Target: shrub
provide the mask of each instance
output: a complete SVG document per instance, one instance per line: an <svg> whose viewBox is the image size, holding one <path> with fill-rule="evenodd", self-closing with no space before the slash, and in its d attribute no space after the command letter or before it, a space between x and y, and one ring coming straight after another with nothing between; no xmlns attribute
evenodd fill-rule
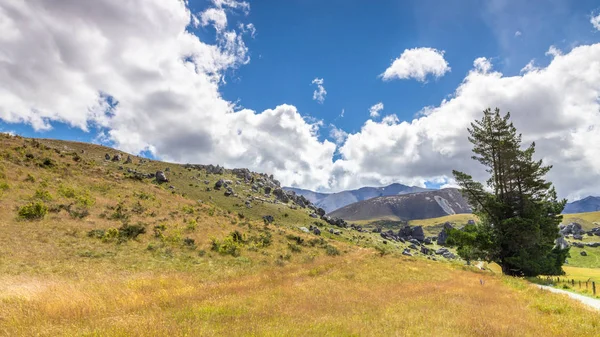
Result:
<svg viewBox="0 0 600 337"><path fill-rule="evenodd" d="M292 243L288 243L288 247L292 252L297 253L301 252L302 250L300 246L296 244Z"/></svg>
<svg viewBox="0 0 600 337"><path fill-rule="evenodd" d="M60 185L58 191L59 194L67 198L75 198L76 194L75 190L74 188L62 185Z"/></svg>
<svg viewBox="0 0 600 337"><path fill-rule="evenodd" d="M331 256L335 256L340 255L340 253L338 249L334 246L330 245L328 245L324 248L326 249L326 254Z"/></svg>
<svg viewBox="0 0 600 337"><path fill-rule="evenodd" d="M101 229L94 229L90 231L89 231L87 235L88 237L100 239L104 237L105 233L105 230Z"/></svg>
<svg viewBox="0 0 600 337"><path fill-rule="evenodd" d="M261 233L258 237L254 236L250 237L248 241L254 242L258 248L261 248L270 246L272 242L272 237L271 233L267 232L265 233Z"/></svg>
<svg viewBox="0 0 600 337"><path fill-rule="evenodd" d="M190 248L194 248L196 247L195 242L195 240L191 238L187 237L183 240L184 247L185 246Z"/></svg>
<svg viewBox="0 0 600 337"><path fill-rule="evenodd" d="M186 214L194 214L194 209L193 207L188 205L184 205L182 208L182 211Z"/></svg>
<svg viewBox="0 0 600 337"><path fill-rule="evenodd" d="M74 218L82 219L90 215L89 211L85 208L77 207L73 209L69 209L69 215Z"/></svg>
<svg viewBox="0 0 600 337"><path fill-rule="evenodd" d="M186 228L191 231L194 231L196 229L197 225L197 221L194 219L190 219Z"/></svg>
<svg viewBox="0 0 600 337"><path fill-rule="evenodd" d="M45 158L37 165L43 168L51 168L56 166L56 164L54 160L50 158Z"/></svg>
<svg viewBox="0 0 600 337"><path fill-rule="evenodd" d="M119 230L115 228L110 228L106 230L102 238L102 240L106 242L109 241L110 241L118 237L119 235Z"/></svg>
<svg viewBox="0 0 600 337"><path fill-rule="evenodd" d="M161 225L157 225L153 227L154 236L157 238L163 238L163 233L166 229L166 226L163 224L159 224Z"/></svg>
<svg viewBox="0 0 600 337"><path fill-rule="evenodd" d="M48 212L48 207L42 202L32 202L20 208L18 212L19 217L24 219L31 220L36 220L43 219Z"/></svg>
<svg viewBox="0 0 600 337"><path fill-rule="evenodd" d="M127 214L127 210L123 202L119 202L121 203L118 203L114 210L114 212L110 215L110 219L115 220L120 220L125 221L129 219L129 214Z"/></svg>
<svg viewBox="0 0 600 337"><path fill-rule="evenodd" d="M45 201L49 201L53 200L53 198L50 193L46 190L38 189L34 194L33 199L37 199Z"/></svg>
<svg viewBox="0 0 600 337"><path fill-rule="evenodd" d="M7 184L9 183L4 182L0 182L0 191L4 191L9 189L11 187Z"/></svg>
<svg viewBox="0 0 600 337"><path fill-rule="evenodd" d="M304 243L304 239L298 236L292 235L293 234L289 234L285 237L289 240L294 241L299 245L303 245Z"/></svg>
<svg viewBox="0 0 600 337"><path fill-rule="evenodd" d="M133 212L137 214L142 214L146 209L138 200L133 206L131 210Z"/></svg>
<svg viewBox="0 0 600 337"><path fill-rule="evenodd" d="M120 229L119 227L119 235L121 238L128 239L135 239L140 235L145 233L146 231L144 224L140 223L139 223L135 225L124 224Z"/></svg>
<svg viewBox="0 0 600 337"><path fill-rule="evenodd" d="M239 244L235 242L231 236L228 236L221 242L213 238L211 241L211 250L215 251L223 255L230 255L236 257L240 255L240 249Z"/></svg>
<svg viewBox="0 0 600 337"><path fill-rule="evenodd" d="M31 174L27 174L27 177L25 179L26 182L32 182L32 183L36 181L36 180Z"/></svg>

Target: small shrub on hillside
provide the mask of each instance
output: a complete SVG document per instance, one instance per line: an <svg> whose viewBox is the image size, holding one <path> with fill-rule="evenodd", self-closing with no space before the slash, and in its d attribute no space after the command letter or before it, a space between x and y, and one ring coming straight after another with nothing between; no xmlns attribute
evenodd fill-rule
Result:
<svg viewBox="0 0 600 337"><path fill-rule="evenodd" d="M155 200L155 196L151 194L143 192L138 192L140 193L133 194L135 195L141 200Z"/></svg>
<svg viewBox="0 0 600 337"><path fill-rule="evenodd" d="M190 214L188 215L194 214L194 209L193 207L188 205L184 205L182 208L182 211L186 214Z"/></svg>
<svg viewBox="0 0 600 337"><path fill-rule="evenodd" d="M119 230L115 228L110 228L106 230L102 238L103 241L106 242L111 241L119 236Z"/></svg>
<svg viewBox="0 0 600 337"><path fill-rule="evenodd" d="M60 185L58 191L59 195L60 195L66 198L75 198L76 194L75 189L71 187L68 186Z"/></svg>
<svg viewBox="0 0 600 337"><path fill-rule="evenodd" d="M134 213L138 214L142 214L146 209L138 200L132 207L131 211Z"/></svg>
<svg viewBox="0 0 600 337"><path fill-rule="evenodd" d="M288 247L292 252L297 253L301 252L302 250L300 246L296 244L292 243L288 243Z"/></svg>
<svg viewBox="0 0 600 337"><path fill-rule="evenodd" d="M79 219L82 219L86 217L90 214L87 208L77 207L73 208L70 208L68 212L71 217Z"/></svg>
<svg viewBox="0 0 600 337"><path fill-rule="evenodd" d="M36 220L43 219L48 212L48 207L42 202L38 201L36 202L32 202L26 205L19 208L18 213L19 217L23 219L30 220Z"/></svg>
<svg viewBox="0 0 600 337"><path fill-rule="evenodd" d="M11 188L10 187L8 184L9 183L4 182L0 182L0 191L5 191Z"/></svg>
<svg viewBox="0 0 600 337"><path fill-rule="evenodd" d="M331 256L335 256L340 255L340 253L338 249L334 246L330 245L327 245L325 249L326 249L326 254Z"/></svg>
<svg viewBox="0 0 600 337"><path fill-rule="evenodd" d="M105 230L101 229L94 229L90 231L87 234L88 237L100 239L104 237L105 233Z"/></svg>
<svg viewBox="0 0 600 337"><path fill-rule="evenodd" d="M195 241L194 239L187 237L183 239L183 243L186 247L194 249L196 248Z"/></svg>
<svg viewBox="0 0 600 337"><path fill-rule="evenodd" d="M247 240L254 243L259 248L267 247L271 245L272 241L272 237L271 233L267 232L265 233L261 233L258 237L254 236L252 236Z"/></svg>
<svg viewBox="0 0 600 337"><path fill-rule="evenodd" d="M76 202L79 206L85 207L89 207L95 204L95 200L88 191L85 191L85 192L79 195L75 198Z"/></svg>
<svg viewBox="0 0 600 337"><path fill-rule="evenodd" d="M56 166L56 162L52 159L50 158L45 158L37 165L43 168L52 168Z"/></svg>
<svg viewBox="0 0 600 337"><path fill-rule="evenodd" d="M198 253L199 256L202 257L206 255L206 251L204 250L199 250Z"/></svg>
<svg viewBox="0 0 600 337"><path fill-rule="evenodd" d="M44 201L52 201L53 199L53 198L49 192L50 191L39 189L37 189L33 196L33 199L36 199Z"/></svg>
<svg viewBox="0 0 600 337"><path fill-rule="evenodd" d="M163 238L163 232L167 229L165 225L163 224L158 225L154 226L153 231L155 237L158 238Z"/></svg>
<svg viewBox="0 0 600 337"><path fill-rule="evenodd" d="M294 241L299 245L303 245L304 243L304 239L298 236L290 234L289 234L285 237L289 240Z"/></svg>
<svg viewBox="0 0 600 337"><path fill-rule="evenodd" d="M327 246L327 242L322 238L313 238L308 241L308 245L309 245L312 247L318 246L319 247L325 247Z"/></svg>
<svg viewBox="0 0 600 337"><path fill-rule="evenodd" d="M190 219L187 224L187 225L186 229L190 231L194 231L197 227L197 221L194 219Z"/></svg>
<svg viewBox="0 0 600 337"><path fill-rule="evenodd" d="M114 208L114 212L110 215L110 219L114 220L118 220L125 221L129 219L129 214L127 214L128 211L123 202L121 202L117 204L118 205Z"/></svg>
<svg viewBox="0 0 600 337"><path fill-rule="evenodd" d="M211 239L211 250L219 253L223 255L230 255L235 257L240 256L241 251L239 243L235 241L232 236L228 236L221 241L215 239Z"/></svg>
<svg viewBox="0 0 600 337"><path fill-rule="evenodd" d="M31 174L27 174L27 176L24 180L24 181L34 183L36 181L35 176L34 178Z"/></svg>
<svg viewBox="0 0 600 337"><path fill-rule="evenodd" d="M119 235L121 238L128 239L135 239L140 235L145 233L146 231L144 224L140 223L139 223L135 225L125 224L120 228L119 229Z"/></svg>

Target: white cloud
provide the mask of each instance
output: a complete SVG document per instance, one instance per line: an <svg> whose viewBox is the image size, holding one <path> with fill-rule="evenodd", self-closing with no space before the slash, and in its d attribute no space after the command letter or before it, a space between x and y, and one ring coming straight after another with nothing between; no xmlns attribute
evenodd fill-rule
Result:
<svg viewBox="0 0 600 337"><path fill-rule="evenodd" d="M251 37L251 38L255 38L256 33L256 29L253 23L243 24L245 23L239 23L238 27L241 32L244 33L249 33Z"/></svg>
<svg viewBox="0 0 600 337"><path fill-rule="evenodd" d="M551 46L550 46L548 50L545 54L545 55L554 57L562 55L562 54L561 50L560 50L553 45Z"/></svg>
<svg viewBox="0 0 600 337"><path fill-rule="evenodd" d="M494 70L489 59L479 58L451 97L426 109L412 121L400 121L396 115L384 116L381 121L367 120L359 131L347 135L345 130L330 131L329 136L340 144L337 148L333 141L318 139L323 122L303 117L293 105L282 105L260 112L247 109L240 110L219 95L224 73L249 61L241 30L228 26L217 34L216 44L205 43L185 29L195 20L183 1L174 0L99 0L91 2L58 1L47 7L45 0L0 2L0 27L12 27L10 37L0 35L0 120L11 123L28 123L38 130L49 128L55 120L86 130L93 126L101 128L97 141L111 142L120 149L136 153L146 150L161 158L172 161L220 164L229 167L247 167L256 171L272 173L285 184L314 189L337 190L398 182L423 186L426 181L444 179L451 185L451 169L458 169L482 178L484 173L472 159L466 129L471 121L480 117L483 109L496 106L512 113L515 124L524 137L524 142L537 141L539 157L554 166L548 178L556 184L559 194L574 198L598 193L600 187L600 113L600 44L580 46L562 55L555 52L549 66L526 70L521 76L506 76ZM249 6L227 7L226 14L234 10L246 12ZM341 159L333 161L337 150ZM221 6L232 1L220 1Z"/></svg>
<svg viewBox="0 0 600 337"><path fill-rule="evenodd" d="M540 69L539 68L535 66L534 61L535 60L531 60L527 65L520 70L521 75L522 74L527 73L532 71L536 71Z"/></svg>
<svg viewBox="0 0 600 337"><path fill-rule="evenodd" d="M593 14L591 17L590 22L593 26L596 29L600 31L600 12L599 14L595 16Z"/></svg>
<svg viewBox="0 0 600 337"><path fill-rule="evenodd" d="M492 66L488 59L479 59L450 99L443 100L440 105L429 109L427 114L411 121L386 120L381 122L367 121L358 133L350 134L339 151L342 158L335 162L332 180L346 187L356 187L365 184L380 184L398 181L417 184L439 177L450 178L452 168L474 174L479 180L485 177L479 164L470 159L472 145L468 142L466 129L471 121L481 117L481 111L488 107L498 107L504 112L510 111L515 124L523 136L524 145L536 140L538 157L555 166L547 177L556 184L559 195L572 198L594 194L600 189L600 148L594 144L600 144L600 101L600 44L576 47L566 55L556 55L547 67L528 72L521 76L507 76L492 70Z"/></svg>
<svg viewBox="0 0 600 337"><path fill-rule="evenodd" d="M342 109L342 110L339 116L341 118L343 118L345 113L345 109Z"/></svg>
<svg viewBox="0 0 600 337"><path fill-rule="evenodd" d="M522 32L517 30L514 35L516 37L518 37L522 35Z"/></svg>
<svg viewBox="0 0 600 337"><path fill-rule="evenodd" d="M345 140L348 135L348 133L338 128L334 125L332 125L334 124L330 125L330 132L329 134L331 138L333 138L336 144L342 144Z"/></svg>
<svg viewBox="0 0 600 337"><path fill-rule="evenodd" d="M227 17L224 9L220 8L209 8L204 11L200 13L200 23L203 27L208 25L212 23L217 31L221 31L227 27Z"/></svg>
<svg viewBox="0 0 600 337"><path fill-rule="evenodd" d="M394 60L390 67L386 69L384 73L380 75L384 80L401 79L407 79L412 78L424 83L428 75L432 75L436 78L440 77L451 70L448 64L444 58L444 51L431 48L415 48L404 50L400 57Z"/></svg>
<svg viewBox="0 0 600 337"><path fill-rule="evenodd" d="M236 111L234 104L221 98L219 87L223 82L223 73L248 62L247 49L239 31L225 29L217 33L217 43L207 44L185 29L195 20L184 2L176 0L141 0L124 2L115 0L77 1L59 1L50 6L43 0L0 2L2 22L9 22L19 34L9 40L0 38L0 119L6 122L31 124L36 130L51 128L51 122L59 121L87 131L92 125L102 129L96 141L111 142L120 149L136 153L146 150L161 158L174 161L221 164L230 167L247 167L256 171L272 173L287 184L315 187L327 183L335 149L334 142L317 140L320 123L305 120L294 106L282 105L259 113L249 110ZM230 1L215 1L214 9L228 5L227 11L248 10L248 6ZM113 97L118 104L111 106L109 97Z"/></svg>
<svg viewBox="0 0 600 337"><path fill-rule="evenodd" d="M315 78L311 83L311 84L315 84L317 85L317 89L313 92L313 100L316 100L318 103L322 104L324 101L327 94L327 92L324 87L324 80L321 78Z"/></svg>
<svg viewBox="0 0 600 337"><path fill-rule="evenodd" d="M384 104L381 102L378 103L370 107L372 108L369 109L370 115L370 117L376 118L374 117L379 117L380 113L384 108Z"/></svg>

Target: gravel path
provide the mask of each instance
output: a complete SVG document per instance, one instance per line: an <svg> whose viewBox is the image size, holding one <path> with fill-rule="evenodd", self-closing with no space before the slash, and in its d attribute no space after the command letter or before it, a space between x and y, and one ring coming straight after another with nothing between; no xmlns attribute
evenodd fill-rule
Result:
<svg viewBox="0 0 600 337"><path fill-rule="evenodd" d="M567 291L548 286L538 285L540 289L542 289L550 291L550 292L564 294L576 300L581 302L586 305L600 311L600 300Z"/></svg>

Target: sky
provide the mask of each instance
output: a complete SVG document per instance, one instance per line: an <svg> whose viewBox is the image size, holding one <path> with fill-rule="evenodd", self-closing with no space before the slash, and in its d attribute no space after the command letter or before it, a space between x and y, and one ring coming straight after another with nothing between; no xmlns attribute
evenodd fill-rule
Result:
<svg viewBox="0 0 600 337"><path fill-rule="evenodd" d="M536 141L537 157L554 166L547 178L554 183L560 196L573 200L600 193L600 6L596 0L548 0L352 1L292 0L286 1L182 0L7 0L0 2L0 131L26 136L92 142L157 159L183 163L219 164L229 168L242 167L275 175L283 185L328 192L394 183L436 188L454 186L451 170L456 169L485 180L483 168L471 158L471 149L466 128L489 107L510 113L526 144Z"/></svg>

